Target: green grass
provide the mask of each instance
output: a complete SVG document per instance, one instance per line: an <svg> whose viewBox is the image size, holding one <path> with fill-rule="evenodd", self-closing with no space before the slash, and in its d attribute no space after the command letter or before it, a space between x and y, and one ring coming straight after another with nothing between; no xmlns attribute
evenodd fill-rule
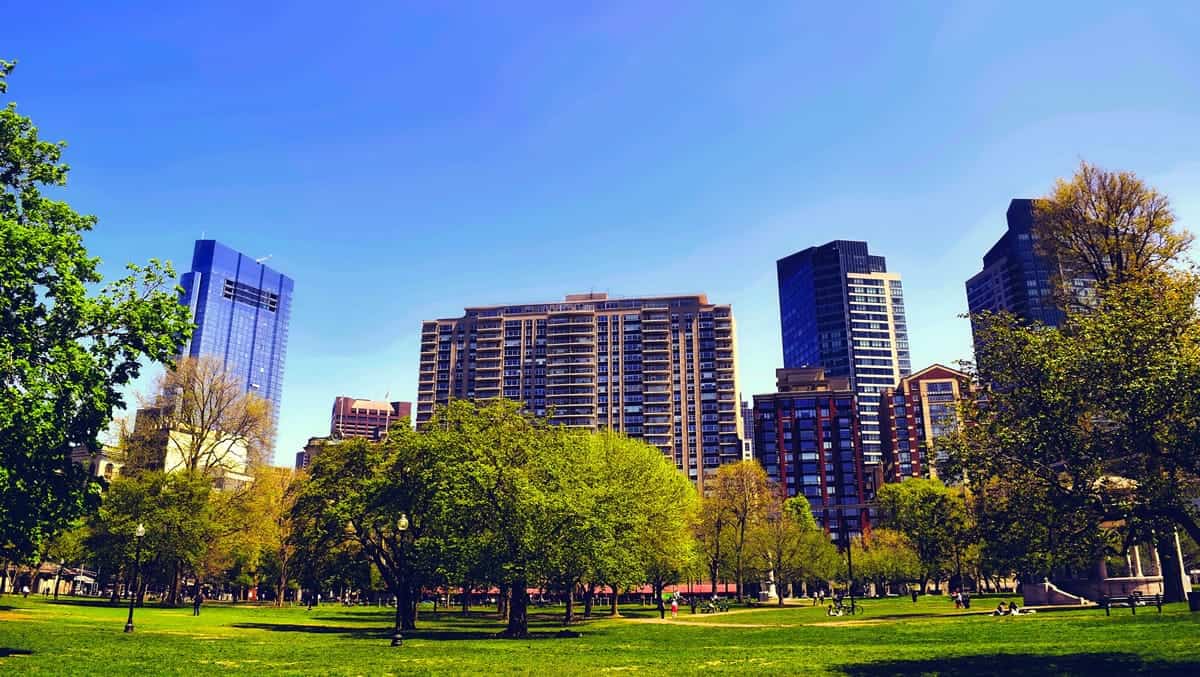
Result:
<svg viewBox="0 0 1200 677"><path fill-rule="evenodd" d="M1152 608L1132 616L1127 609L1107 617L1099 610L1077 610L1006 619L959 612L943 597L922 598L915 606L908 600L867 600L864 616L828 618L821 607L763 608L693 616L684 607L677 622L659 620L653 608L625 607L626 619L598 619L575 625L579 638L552 638L560 627L552 611L534 610L533 640L493 640L501 625L483 610L467 618L426 612L401 649L388 646L391 616L386 609L323 607L313 610L208 604L198 619L187 609L142 608L135 612L136 633L124 634L125 609L81 599L56 603L8 595L0 599L0 673L44 675L274 674L541 673L560 675L618 670L663 673L717 672L835 674L941 673L973 676L1016 672L1046 674L1200 673L1200 614L1190 614L1184 604L1168 605L1160 617ZM996 600L978 599L971 612L986 612Z"/></svg>

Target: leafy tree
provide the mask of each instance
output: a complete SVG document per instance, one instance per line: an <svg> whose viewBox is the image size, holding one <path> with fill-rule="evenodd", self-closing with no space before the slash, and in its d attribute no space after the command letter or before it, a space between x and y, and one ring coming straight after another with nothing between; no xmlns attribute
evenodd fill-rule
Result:
<svg viewBox="0 0 1200 677"><path fill-rule="evenodd" d="M0 251L0 401L0 559L25 560L38 552L46 539L99 504L99 486L69 458L75 446L97 447L97 434L105 428L115 408L124 406L119 390L138 376L143 361L170 362L189 326L186 308L179 305L168 281L174 276L170 267L152 260L147 267L130 266L131 275L91 292L102 280L97 259L88 256L81 237L96 225L95 217L77 214L67 203L47 197L41 190L65 185L69 167L61 161L64 144L40 140L37 128L10 103L0 111ZM14 64L0 61L0 93L4 92Z"/></svg>
<svg viewBox="0 0 1200 677"><path fill-rule="evenodd" d="M1082 161L1078 170L1070 180L1058 180L1048 195L1035 203L1034 235L1039 252L1071 275L1082 275L1105 287L1141 279L1146 275L1165 272L1176 265L1193 240L1191 233L1174 228L1176 219L1167 197L1147 185L1131 172L1111 172ZM1066 289L1079 289L1067 283Z"/></svg>
<svg viewBox="0 0 1200 677"><path fill-rule="evenodd" d="M718 503L717 509L727 513L731 530L731 543L735 577L737 582L737 597L740 602L743 595L744 573L744 559L748 534L753 527L765 517L767 508L772 499L772 491L766 473L757 461L749 460L721 466L716 473L714 495Z"/></svg>
<svg viewBox="0 0 1200 677"><path fill-rule="evenodd" d="M818 529L806 499L800 496L781 500L776 491L774 500L765 513L765 517L751 527L748 537L747 550L749 569L763 579L769 579L775 582L779 605L783 606L786 584L814 578L831 578L836 571L838 555L836 549L822 530Z"/></svg>
<svg viewBox="0 0 1200 677"><path fill-rule="evenodd" d="M292 566L297 549L294 538L297 527L293 512L301 487L301 474L289 468L273 467L262 467L256 473L255 480L248 492L248 512L254 518L254 536L263 561L271 571L276 606L281 606L286 588L293 575Z"/></svg>
<svg viewBox="0 0 1200 677"><path fill-rule="evenodd" d="M72 565L78 566L86 560L89 554L86 543L89 532L85 524L79 522L56 534L48 544L43 559L58 564L56 571L53 592L55 601L59 598L60 581L65 567Z"/></svg>
<svg viewBox="0 0 1200 677"><path fill-rule="evenodd" d="M898 583L920 580L925 570L916 550L909 538L897 531L886 529L875 529L862 538L854 540L851 547L855 548L854 559L857 576L874 582L878 591L882 592L889 583Z"/></svg>
<svg viewBox="0 0 1200 677"><path fill-rule="evenodd" d="M961 496L937 480L911 478L899 483L883 485L877 492L877 501L882 515L881 526L895 530L907 537L914 547L921 566L920 584L923 590L928 579L941 580L955 563L955 554L970 541L965 504Z"/></svg>
<svg viewBox="0 0 1200 677"><path fill-rule="evenodd" d="M728 566L730 549L729 544L732 530L730 516L722 501L713 495L707 495L702 498L698 518L694 526L694 531L699 557L710 579L714 596L718 589L719 574Z"/></svg>

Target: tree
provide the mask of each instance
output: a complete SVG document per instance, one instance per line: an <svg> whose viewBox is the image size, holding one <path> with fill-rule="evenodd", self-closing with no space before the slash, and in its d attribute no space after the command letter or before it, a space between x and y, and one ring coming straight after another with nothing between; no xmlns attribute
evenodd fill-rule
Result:
<svg viewBox="0 0 1200 677"><path fill-rule="evenodd" d="M255 536L263 558L274 573L273 582L276 606L281 606L288 583L292 576L292 562L297 550L294 538L297 526L293 511L300 492L302 474L289 468L273 467L264 467L259 469L249 491L248 512L253 515L256 528Z"/></svg>
<svg viewBox="0 0 1200 677"><path fill-rule="evenodd" d="M729 517L732 538L731 542L737 588L737 597L740 602L743 595L745 546L750 529L765 517L772 493L766 473L757 461L750 460L724 465L717 470L714 495L719 505L717 509L725 511Z"/></svg>
<svg viewBox="0 0 1200 677"><path fill-rule="evenodd" d="M261 464L263 451L268 445L272 427L269 403L263 398L248 392L240 379L226 370L221 359L212 356L183 357L160 380L152 406L143 408L138 415L150 419L138 422L137 428L147 431L156 441L156 449L163 449L167 455L168 471L181 470L210 477L225 472L244 473L247 467Z"/></svg>
<svg viewBox="0 0 1200 677"><path fill-rule="evenodd" d="M0 111L0 252L0 393L0 559L25 560L38 552L46 539L99 504L99 485L70 459L76 446L97 447L97 434L105 428L114 409L124 404L119 390L138 376L144 361L168 363L178 350L189 324L186 308L179 305L168 281L174 276L170 267L153 260L145 267L129 265L130 275L91 292L102 280L97 259L88 256L81 237L95 226L97 218L78 214L65 202L48 198L41 190L65 186L69 167L61 161L64 144L40 140L37 127L11 103ZM4 92L14 64L0 61L0 93Z"/></svg>
<svg viewBox="0 0 1200 677"><path fill-rule="evenodd" d="M751 569L762 578L772 580L776 585L778 604L782 607L786 584L813 578L828 578L834 574L838 556L835 548L823 531L818 530L806 498L798 497L781 500L776 490L773 502L765 512L765 518L751 527L748 537L747 556Z"/></svg>
<svg viewBox="0 0 1200 677"><path fill-rule="evenodd" d="M729 557L730 521L728 513L722 501L714 496L710 495L702 497L698 518L694 526L694 530L699 556L711 582L713 596L717 594L719 574L727 567Z"/></svg>
<svg viewBox="0 0 1200 677"><path fill-rule="evenodd" d="M961 496L938 481L913 478L899 483L883 485L877 492L877 501L882 515L881 526L896 530L909 539L914 547L922 569L920 579L922 590L928 578L938 581L956 564L955 555L969 540L965 505Z"/></svg>
<svg viewBox="0 0 1200 677"><path fill-rule="evenodd" d="M88 555L86 542L89 532L85 524L79 522L60 532L49 542L43 560L57 563L53 592L55 601L59 598L60 581L65 567L69 565L81 565Z"/></svg>
<svg viewBox="0 0 1200 677"><path fill-rule="evenodd" d="M1174 228L1175 216L1166 196L1151 188L1131 172L1111 172L1083 161L1072 179L1057 181L1047 197L1035 202L1034 234L1039 253L1058 264L1070 276L1084 276L1104 287L1126 283L1154 273L1161 273L1175 266L1192 241L1192 234ZM1060 277L1060 288L1077 291L1079 287Z"/></svg>
<svg viewBox="0 0 1200 677"><path fill-rule="evenodd" d="M854 540L851 547L855 548L854 559L858 575L874 582L878 593L882 592L888 583L898 583L920 580L925 569L911 541L903 534L897 531L886 529L876 529L863 537Z"/></svg>

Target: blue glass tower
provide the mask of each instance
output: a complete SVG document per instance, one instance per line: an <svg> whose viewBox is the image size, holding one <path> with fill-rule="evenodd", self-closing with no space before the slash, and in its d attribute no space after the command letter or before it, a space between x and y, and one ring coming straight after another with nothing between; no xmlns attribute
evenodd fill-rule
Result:
<svg viewBox="0 0 1200 677"><path fill-rule="evenodd" d="M251 258L213 240L198 240L195 244L191 269L180 278L183 289L180 301L189 308L197 327L181 353L186 356L208 355L221 359L227 371L242 380L248 390L271 402L272 423L278 422L282 382L288 339L293 280Z"/></svg>

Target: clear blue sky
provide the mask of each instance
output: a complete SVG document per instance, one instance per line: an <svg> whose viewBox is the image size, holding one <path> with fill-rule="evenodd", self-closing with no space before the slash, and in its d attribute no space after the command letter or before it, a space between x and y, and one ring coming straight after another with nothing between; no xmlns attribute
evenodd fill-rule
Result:
<svg viewBox="0 0 1200 677"><path fill-rule="evenodd" d="M87 243L112 275L126 262L160 257L187 267L193 240L205 234L269 262L297 280L276 461L287 465L308 436L325 433L334 396L414 399L421 319L458 315L466 304L554 300L566 293L601 289L613 295L704 292L715 302L732 303L738 323L741 385L746 394L769 391L781 359L774 260L833 238L866 239L905 278L914 368L970 356L963 284L1002 229L1009 198L1040 195L1082 157L1107 167L1132 169L1169 193L1184 223L1200 219L1200 14L1191 3L1149 3L1146 9L1099 2L889 3L838 10L831 3L611 3L601 10L568 9L580 3L286 3L264 10L259 3L147 3L140 8L23 0L5 9L0 27L0 58L19 58L9 94L50 138L69 140L70 202L102 219Z"/></svg>

